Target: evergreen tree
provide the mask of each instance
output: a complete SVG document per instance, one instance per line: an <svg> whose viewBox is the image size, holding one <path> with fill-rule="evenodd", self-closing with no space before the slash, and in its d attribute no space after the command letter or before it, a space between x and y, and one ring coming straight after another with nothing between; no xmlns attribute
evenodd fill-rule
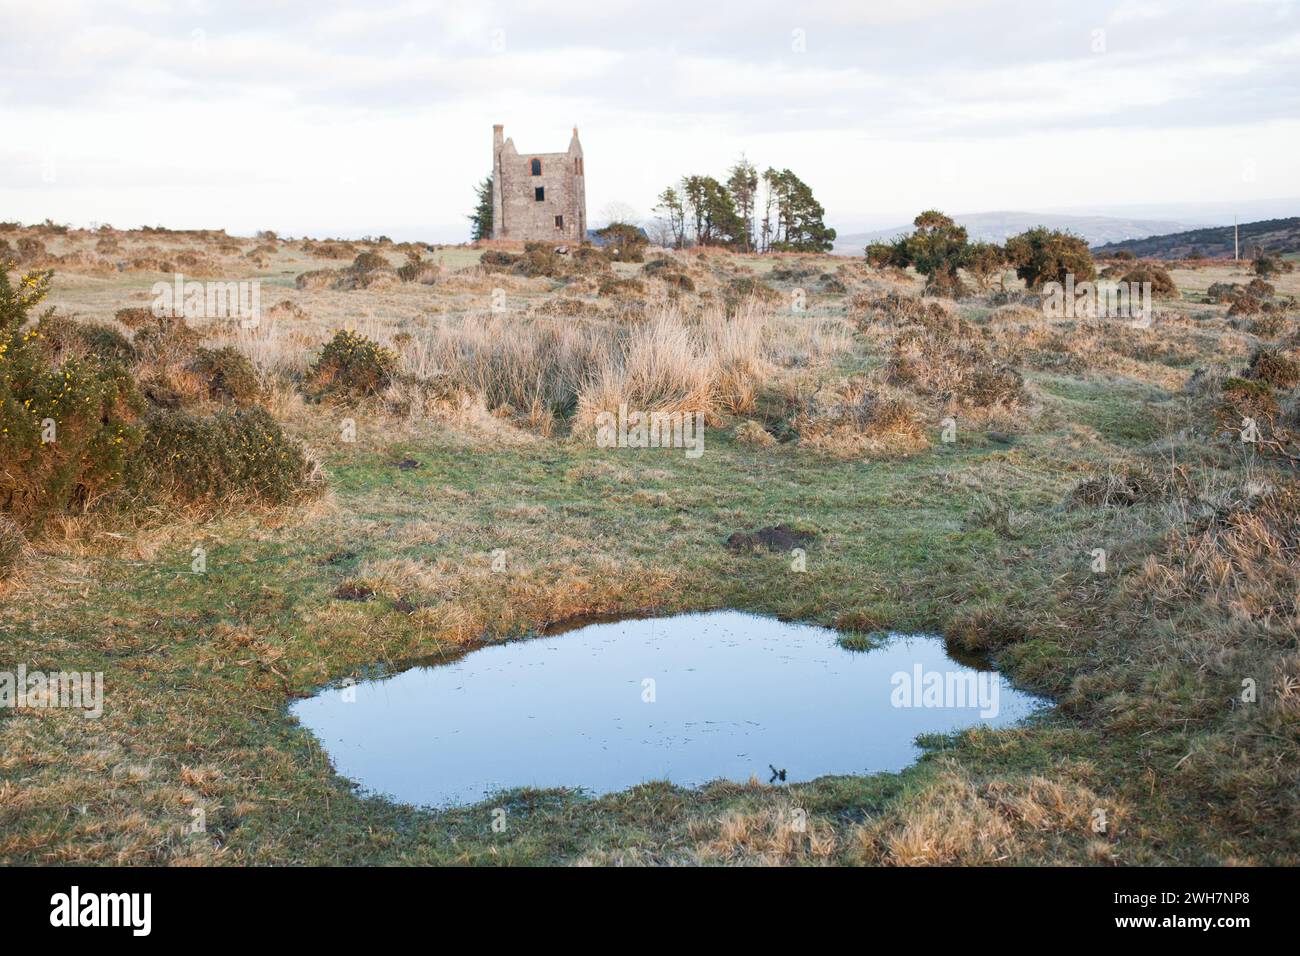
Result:
<svg viewBox="0 0 1300 956"><path fill-rule="evenodd" d="M830 251L837 232L823 224L824 208L815 199L809 186L788 169L779 171L769 168L763 177L775 205L776 216L769 248L774 251Z"/></svg>
<svg viewBox="0 0 1300 956"><path fill-rule="evenodd" d="M741 238L741 246L744 252L751 251L753 243L753 223L758 183L758 175L756 167L743 156L730 171L726 186L735 206L737 212L743 223L743 232Z"/></svg>
<svg viewBox="0 0 1300 956"><path fill-rule="evenodd" d="M493 183L492 176L490 175L476 186L477 202L474 212L467 217L471 223L471 238L475 240L491 238L493 227Z"/></svg>

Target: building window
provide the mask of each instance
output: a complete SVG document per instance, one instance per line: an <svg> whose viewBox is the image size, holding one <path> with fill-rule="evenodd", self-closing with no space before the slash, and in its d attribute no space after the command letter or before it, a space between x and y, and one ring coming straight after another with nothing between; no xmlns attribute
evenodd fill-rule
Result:
<svg viewBox="0 0 1300 956"><path fill-rule="evenodd" d="M556 215L555 218L555 227L558 229L563 229L564 224L562 215Z"/></svg>
<svg viewBox="0 0 1300 956"><path fill-rule="evenodd" d="M544 201L545 197L545 192L544 187L535 187L535 201L540 202Z"/></svg>
<svg viewBox="0 0 1300 956"><path fill-rule="evenodd" d="M531 160L531 175L536 176L540 176L542 172L542 165L540 159L535 158Z"/></svg>

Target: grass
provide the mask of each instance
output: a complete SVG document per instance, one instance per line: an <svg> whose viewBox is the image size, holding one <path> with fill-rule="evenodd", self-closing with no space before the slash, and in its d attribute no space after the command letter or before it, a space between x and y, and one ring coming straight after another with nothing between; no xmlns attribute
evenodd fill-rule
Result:
<svg viewBox="0 0 1300 956"><path fill-rule="evenodd" d="M811 296L808 314L763 316L752 412L715 405L703 457L688 460L680 449L599 449L559 413L542 422L504 389L496 402L478 399L499 378L488 360L444 370L451 345L485 356L484 296L504 283L521 327L542 322L529 311L574 291L549 280L477 275L471 250L438 250L445 272L435 284L351 291L293 289L296 272L347 265L279 243L261 271L300 309L254 337L228 337L256 362L271 387L267 405L321 460L329 491L304 504L214 515L69 516L29 544L18 578L0 585L0 647L30 668L105 671L104 718L26 709L0 715L0 862L251 864L772 863L795 864L1215 864L1299 862L1296 613L1278 601L1296 556L1269 536L1282 519L1242 511L1241 485L1290 481L1283 466L1191 436L1197 413L1180 388L1198 362L1243 363L1253 341L1211 306L1212 317L1165 333L1182 353L1132 353L1125 337L1077 374L1024 368L1031 402L1013 410L959 412L955 442L940 441L938 400L915 395L930 442L916 453L829 453L795 439L758 447L732 435L737 421L759 416L779 425L785 400L881 372L893 330L846 331L846 299L881 278L852 265L847 295ZM842 627L847 645L867 647L875 631L943 631L960 650L990 655L1021 685L1058 698L1059 709L1023 727L925 738L926 756L904 773L830 777L791 786L722 782L691 790L656 782L595 799L570 791L510 790L478 805L433 813L364 795L332 773L325 751L285 713L288 703L331 682L420 659L446 659L583 614L734 608ZM347 406L306 403L292 386L321 344L339 327L356 328L401 349L407 391ZM1136 461L1166 471L1171 457L1187 468L1200 499L1146 500L1128 507L1069 504L1079 482ZM152 275L57 275L52 304L99 322L142 300ZM768 272L774 260L715 257L686 264L702 289L690 299L655 299L694 322L737 271ZM733 553L723 545L731 532L782 523L816 533L802 574L781 553ZM585 342L627 341L611 304L584 292L593 315L570 323ZM1260 687L1254 711L1236 693L1245 675ZM347 583L373 589L367 602L335 598ZM976 302L958 307L979 325L996 314ZM527 359L556 343L542 334L521 346ZM1090 572L1091 551L1107 550L1108 574ZM207 573L191 573L191 550L206 548ZM206 832L190 833L193 809L205 810ZM557 404L578 407L582 377ZM342 419L354 419L356 441L339 440ZM1212 505L1231 517L1202 530ZM495 808L508 811L504 833L491 828ZM805 257L832 274L843 260Z"/></svg>

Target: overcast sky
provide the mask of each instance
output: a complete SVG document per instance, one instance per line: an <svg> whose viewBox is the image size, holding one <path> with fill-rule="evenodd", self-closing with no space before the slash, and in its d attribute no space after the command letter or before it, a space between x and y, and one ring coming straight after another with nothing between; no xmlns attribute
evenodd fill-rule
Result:
<svg viewBox="0 0 1300 956"><path fill-rule="evenodd" d="M742 151L760 166L790 167L810 184L840 231L893 225L932 205L956 214L992 210L1111 209L1130 204L1264 199L1300 195L1300 3L1283 0L1127 0L1115 3L1041 0L886 0L703 2L410 0L340 3L66 0L0 0L0 219L226 228L240 234L267 227L289 235L376 234L447 241L464 239L474 183L490 171L491 124L502 123L521 151L563 151L576 124L585 149L589 221L617 201L648 217L658 191L688 171L723 175Z"/></svg>

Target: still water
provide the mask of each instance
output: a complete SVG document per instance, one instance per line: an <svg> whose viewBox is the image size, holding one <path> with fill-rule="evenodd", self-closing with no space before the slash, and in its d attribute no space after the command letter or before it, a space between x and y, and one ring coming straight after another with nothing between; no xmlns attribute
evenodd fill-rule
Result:
<svg viewBox="0 0 1300 956"><path fill-rule="evenodd" d="M691 787L716 779L767 780L783 769L788 783L827 775L900 770L917 758L916 736L979 725L998 727L1016 722L1048 702L1016 690L996 672L952 659L936 637L895 635L874 650L852 651L839 647L835 630L729 611L595 623L562 634L488 646L449 663L415 667L390 676L328 690L293 705L290 712L322 741L338 772L369 790L412 805L446 806L478 802L498 790L525 786L578 788L599 795L657 779Z"/></svg>

